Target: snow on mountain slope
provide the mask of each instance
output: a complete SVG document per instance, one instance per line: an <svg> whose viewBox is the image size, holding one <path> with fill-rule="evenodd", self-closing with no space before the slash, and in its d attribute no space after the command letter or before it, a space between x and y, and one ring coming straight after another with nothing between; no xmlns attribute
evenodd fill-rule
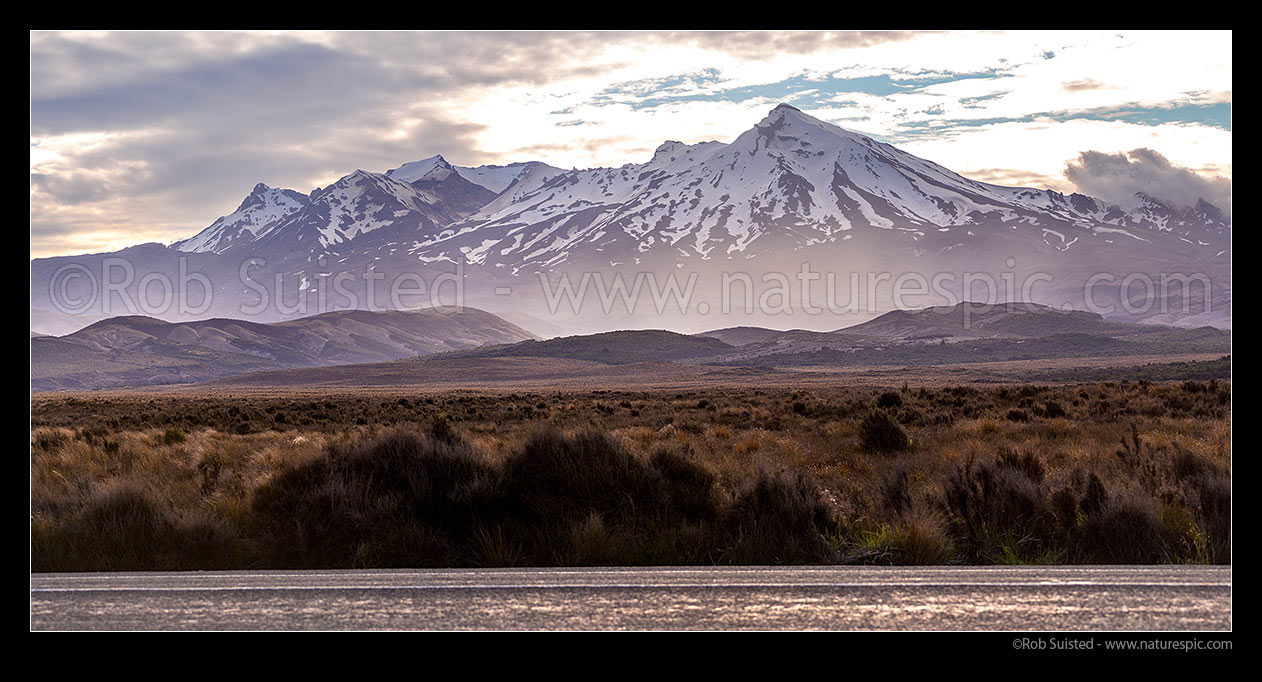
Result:
<svg viewBox="0 0 1262 682"><path fill-rule="evenodd" d="M1193 206L1182 208L1172 207L1141 192L1134 195L1121 206L1102 207L1094 213L1101 222L1160 231L1175 234L1186 240L1195 240L1201 244L1208 244L1214 241L1221 241L1229 236L1230 222L1219 208L1201 199Z"/></svg>
<svg viewBox="0 0 1262 682"><path fill-rule="evenodd" d="M1178 210L1139 193L1123 206L1110 206L1085 195L984 184L870 138L816 119L782 104L729 144L665 142L645 164L565 171L537 162L457 168L438 154L379 174L358 171L309 196L259 185L238 210L175 247L181 250L221 252L256 241L258 249L329 250L360 242L372 258L403 252L421 262L462 262L519 270L551 267L578 259L612 266L644 260L747 258L870 236L873 229L888 232L893 242L922 252L977 248L988 241L1020 239L1030 248L1062 252L1095 244L1163 243L1172 238L1195 247L1229 241L1229 223L1220 210L1207 203Z"/></svg>
<svg viewBox="0 0 1262 682"><path fill-rule="evenodd" d="M427 172L409 183L424 198L430 209L430 217L439 224L446 224L457 221L474 213L496 197L496 193L467 179L452 166L439 156L431 169Z"/></svg>
<svg viewBox="0 0 1262 682"><path fill-rule="evenodd" d="M265 234L282 220L299 210L309 202L309 196L293 190L269 187L259 182L233 213L220 217L209 226L191 238L172 244L173 248L186 252L206 252L221 253L235 246L251 242Z"/></svg>
<svg viewBox="0 0 1262 682"><path fill-rule="evenodd" d="M476 167L456 167L459 173L467 179L488 189L498 195L527 175L554 175L564 172L560 169L540 162L531 161L514 163L503 166L487 165Z"/></svg>
<svg viewBox="0 0 1262 682"><path fill-rule="evenodd" d="M414 240L409 250L420 259L457 259L513 269L550 267L598 252L611 266L650 253L680 258L754 257L760 252L792 250L849 239L856 228L885 230L900 235L900 243L947 249L998 234L1000 225L1052 251L1120 240L1152 241L1154 230L1172 231L1195 244L1206 227L1171 220L1171 209L1147 200L1132 207L1107 207L1090 197L1026 188L1009 188L978 182L885 144L805 115L789 105L779 105L760 123L730 143L664 143L647 163L563 172L518 185L464 220L440 230L434 238ZM1214 207L1207 205L1200 212L1208 215Z"/></svg>
<svg viewBox="0 0 1262 682"><path fill-rule="evenodd" d="M445 160L440 154L420 160L406 163L397 168L386 171L385 175L405 183L410 183L422 178L441 166L448 166Z"/></svg>
<svg viewBox="0 0 1262 682"><path fill-rule="evenodd" d="M233 214L224 215L196 235L171 246L180 251L221 253L255 243L284 224L281 234L257 244L253 249L284 248L286 241L292 246L324 250L384 227L400 226L426 229L455 222L477 211L504 189L527 176L534 178L561 172L557 169L538 162L456 169L439 154L423 160L407 163L382 175L358 170L324 189L316 188L310 196L258 183Z"/></svg>
<svg viewBox="0 0 1262 682"><path fill-rule="evenodd" d="M437 212L431 204L435 198L433 192L424 192L406 183L381 174L357 170L325 188L313 190L308 205L279 223L255 243L259 250L322 250L354 239L383 228L404 228L413 233L425 232L435 227L434 217Z"/></svg>
<svg viewBox="0 0 1262 682"><path fill-rule="evenodd" d="M422 160L406 163L397 168L387 171L385 175L400 181L412 183L445 170L458 172L465 179L489 190L496 196L529 173L560 174L562 170L539 162L521 162L509 164L504 166L486 165L475 167L451 166L440 154Z"/></svg>

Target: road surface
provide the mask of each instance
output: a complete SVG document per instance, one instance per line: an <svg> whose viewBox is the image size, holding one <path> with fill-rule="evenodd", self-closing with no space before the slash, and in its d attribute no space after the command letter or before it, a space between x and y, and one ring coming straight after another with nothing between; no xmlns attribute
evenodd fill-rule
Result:
<svg viewBox="0 0 1262 682"><path fill-rule="evenodd" d="M35 630L406 629L445 630L693 630L1226 630L1231 628L1231 567L1183 566L1122 567L764 567L488 569L52 574L31 574L31 628Z"/></svg>

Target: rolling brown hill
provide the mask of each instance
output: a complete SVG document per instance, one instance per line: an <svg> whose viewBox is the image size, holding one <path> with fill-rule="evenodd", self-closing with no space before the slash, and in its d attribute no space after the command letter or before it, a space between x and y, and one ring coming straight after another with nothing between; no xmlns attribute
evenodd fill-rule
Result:
<svg viewBox="0 0 1262 682"><path fill-rule="evenodd" d="M258 370L379 362L477 347L486 344L504 344L537 338L532 334L496 316L477 309L435 308L416 311L338 311L272 324L230 319L215 319L174 323L143 316L127 316L105 319L63 337L31 338L32 390L83 389L193 382Z"/></svg>

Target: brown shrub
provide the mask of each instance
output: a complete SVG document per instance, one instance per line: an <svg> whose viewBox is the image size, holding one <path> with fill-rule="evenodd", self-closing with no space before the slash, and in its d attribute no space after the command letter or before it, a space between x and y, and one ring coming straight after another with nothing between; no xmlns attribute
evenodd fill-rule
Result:
<svg viewBox="0 0 1262 682"><path fill-rule="evenodd" d="M907 433L897 421L886 412L878 410L870 412L864 417L859 426L859 432L862 446L865 450L876 453L888 454L907 450L911 444L911 440Z"/></svg>
<svg viewBox="0 0 1262 682"><path fill-rule="evenodd" d="M740 491L726 520L728 542L722 558L726 562L740 564L808 564L825 562L830 556L829 547L824 534L836 520L830 518L829 509L820 498L815 483L801 472L773 474L761 471L754 480Z"/></svg>

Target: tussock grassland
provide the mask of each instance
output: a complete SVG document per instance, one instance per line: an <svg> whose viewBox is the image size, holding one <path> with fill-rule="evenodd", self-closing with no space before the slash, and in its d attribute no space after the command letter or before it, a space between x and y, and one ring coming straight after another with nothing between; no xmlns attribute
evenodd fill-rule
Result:
<svg viewBox="0 0 1262 682"><path fill-rule="evenodd" d="M322 398L299 394L213 395L139 394L37 396L32 405L31 460L32 570L41 571L327 567L845 563L931 564L1231 562L1230 383L1216 381L1155 384L1140 381L1067 386L744 389L499 393L493 394L332 392Z"/></svg>

